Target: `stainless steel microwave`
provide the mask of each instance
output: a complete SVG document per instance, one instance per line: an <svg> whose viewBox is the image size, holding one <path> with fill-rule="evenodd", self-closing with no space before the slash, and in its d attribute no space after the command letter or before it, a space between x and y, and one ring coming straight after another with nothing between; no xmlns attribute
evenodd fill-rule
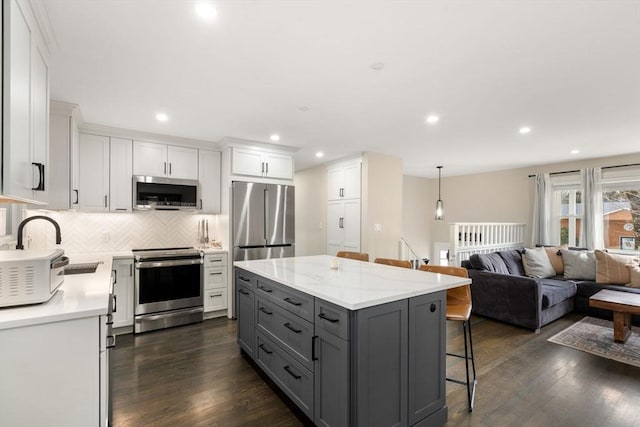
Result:
<svg viewBox="0 0 640 427"><path fill-rule="evenodd" d="M198 180L192 180L157 177L133 175L133 209L138 210L197 210L200 206L200 188Z"/></svg>

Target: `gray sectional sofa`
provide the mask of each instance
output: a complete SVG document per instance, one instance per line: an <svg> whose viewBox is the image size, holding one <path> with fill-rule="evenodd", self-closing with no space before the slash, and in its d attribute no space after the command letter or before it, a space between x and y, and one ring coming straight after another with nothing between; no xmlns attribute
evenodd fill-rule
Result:
<svg viewBox="0 0 640 427"><path fill-rule="evenodd" d="M462 263L467 268L472 282L472 291L473 313L533 330L538 332L541 327L575 310L586 315L609 319L612 319L612 312L589 307L589 297L602 289L611 289L640 294L640 288L632 288L622 285L601 284L588 280L569 280L560 275L549 278L532 278L525 275L522 259L522 250L513 249L493 253L472 255L469 260ZM633 316L633 324L640 324L640 316Z"/></svg>

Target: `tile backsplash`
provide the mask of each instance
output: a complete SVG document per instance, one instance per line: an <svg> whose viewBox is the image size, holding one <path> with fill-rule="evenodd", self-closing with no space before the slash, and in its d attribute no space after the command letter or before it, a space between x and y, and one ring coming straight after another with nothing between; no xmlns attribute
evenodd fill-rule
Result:
<svg viewBox="0 0 640 427"><path fill-rule="evenodd" d="M27 210L25 217L37 215L49 216L60 225L62 240L61 247L68 253L75 253L121 251L137 248L149 248L195 246L201 245L198 239L198 224L200 220L207 219L209 223L209 240L220 240L220 230L218 224L218 215L207 215L188 212L140 211L128 213L94 213L70 211L51 211ZM24 239L24 248L39 249L55 247L55 229L50 222L34 220L25 226Z"/></svg>

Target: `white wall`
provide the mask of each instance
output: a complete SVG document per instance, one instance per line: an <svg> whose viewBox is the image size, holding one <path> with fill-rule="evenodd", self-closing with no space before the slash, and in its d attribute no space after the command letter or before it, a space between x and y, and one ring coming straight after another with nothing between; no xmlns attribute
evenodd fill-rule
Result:
<svg viewBox="0 0 640 427"><path fill-rule="evenodd" d="M326 253L326 214L327 204L326 185L327 173L325 165L296 172L294 180L295 190L295 230L296 256L318 255Z"/></svg>
<svg viewBox="0 0 640 427"><path fill-rule="evenodd" d="M403 190L402 160L398 157L369 152L365 152L362 157L362 212L361 235L361 251L369 253L371 261L377 257L400 258L400 238L402 234ZM373 230L376 224L380 224L380 231Z"/></svg>

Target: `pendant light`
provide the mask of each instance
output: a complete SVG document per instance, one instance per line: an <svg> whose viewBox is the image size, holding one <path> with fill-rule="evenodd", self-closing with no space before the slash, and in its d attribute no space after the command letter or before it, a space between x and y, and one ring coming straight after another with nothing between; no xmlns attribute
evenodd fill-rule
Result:
<svg viewBox="0 0 640 427"><path fill-rule="evenodd" d="M441 199L441 170L443 166L437 166L438 170L438 199L436 205L435 220L444 220L444 212L443 203Z"/></svg>

